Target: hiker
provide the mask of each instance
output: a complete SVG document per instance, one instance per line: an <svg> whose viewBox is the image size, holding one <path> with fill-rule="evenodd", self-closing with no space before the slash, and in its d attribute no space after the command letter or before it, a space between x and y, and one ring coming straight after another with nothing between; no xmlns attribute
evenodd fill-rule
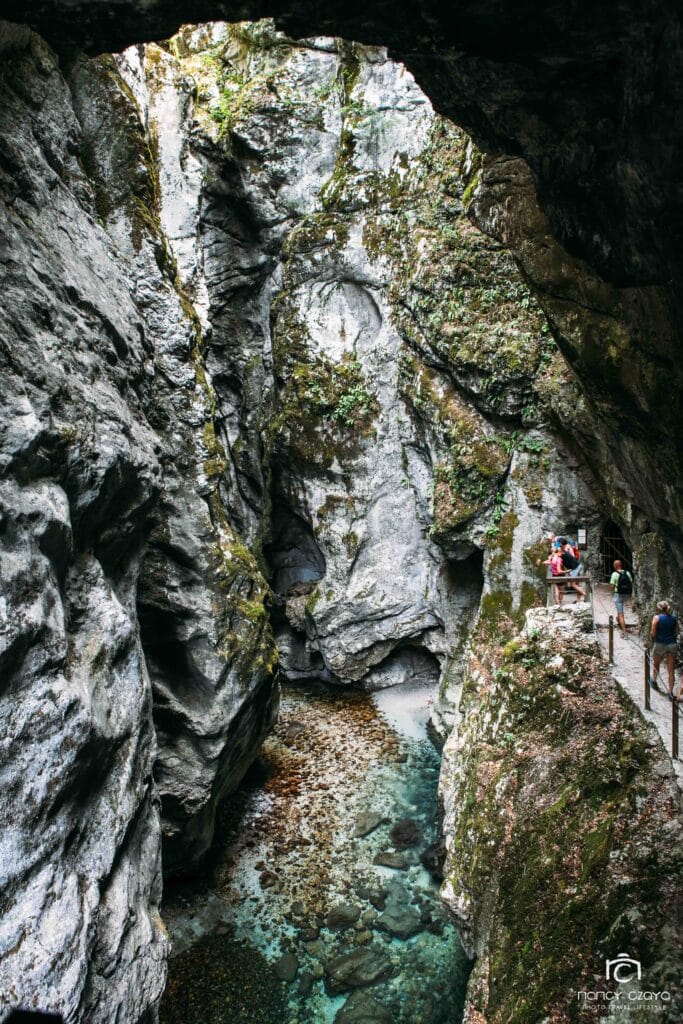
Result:
<svg viewBox="0 0 683 1024"><path fill-rule="evenodd" d="M658 679L661 662L666 659L668 675L668 698L673 701L675 663L677 651L677 639L679 632L679 625L677 616L673 614L670 604L666 601L659 601L656 606L657 613L652 618L650 634L654 644L653 649L653 659L654 671L650 683L655 689L659 690Z"/></svg>
<svg viewBox="0 0 683 1024"><path fill-rule="evenodd" d="M581 566L577 551L570 540L566 539L564 544L561 549L561 555L563 568L568 571L570 577L567 581L566 586L566 590L572 589L579 595L578 600L586 600L586 591L581 588L578 583L572 582L571 577L579 575Z"/></svg>
<svg viewBox="0 0 683 1024"><path fill-rule="evenodd" d="M561 548L553 546L553 550L550 556L544 563L550 566L550 571L553 578L562 578L568 574L568 570L564 570L563 559ZM564 586L558 582L555 586L555 598L558 605L562 604L564 592Z"/></svg>
<svg viewBox="0 0 683 1024"><path fill-rule="evenodd" d="M610 578L610 584L613 588L613 598L617 613L617 620L623 637L627 638L627 633L624 612L624 602L632 594L633 586L633 582L631 574L625 569L621 560L618 559L613 562L613 572Z"/></svg>

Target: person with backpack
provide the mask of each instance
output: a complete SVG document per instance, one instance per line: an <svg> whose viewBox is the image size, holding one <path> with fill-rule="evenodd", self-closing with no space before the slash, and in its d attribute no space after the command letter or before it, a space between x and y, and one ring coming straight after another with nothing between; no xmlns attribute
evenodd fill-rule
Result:
<svg viewBox="0 0 683 1024"><path fill-rule="evenodd" d="M610 583L613 588L613 598L617 612L617 619L622 635L626 638L627 634L624 611L624 603L627 598L631 596L633 589L633 580L631 574L624 569L623 563L619 560L615 560L613 564L613 572L610 578Z"/></svg>
<svg viewBox="0 0 683 1024"><path fill-rule="evenodd" d="M570 577L574 577L579 575L581 566L579 557L578 549L575 549L571 541L567 539L561 549L562 567L568 572ZM572 582L571 578L567 581L566 590L574 590L578 595L577 600L585 601L586 597L586 592L576 582Z"/></svg>
<svg viewBox="0 0 683 1024"><path fill-rule="evenodd" d="M553 578L559 580L568 574L563 565L563 561L561 549L553 544L553 549L549 558L544 563L550 566L550 573ZM560 586L558 581L554 587L556 604L562 604L564 593L564 586Z"/></svg>
<svg viewBox="0 0 683 1024"><path fill-rule="evenodd" d="M672 611L670 604L666 601L659 601L656 606L657 613L653 617L651 624L651 637L653 641L653 663L654 671L650 683L655 689L659 690L658 681L659 671L662 661L666 660L668 675L668 698L674 702L674 677L677 648L677 640L679 632L679 625L677 617Z"/></svg>

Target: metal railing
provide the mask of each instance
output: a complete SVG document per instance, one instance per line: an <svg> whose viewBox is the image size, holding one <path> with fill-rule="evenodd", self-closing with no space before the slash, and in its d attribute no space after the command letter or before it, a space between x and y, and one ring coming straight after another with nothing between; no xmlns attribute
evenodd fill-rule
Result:
<svg viewBox="0 0 683 1024"><path fill-rule="evenodd" d="M678 700L674 698L671 702L671 755L674 760L679 759L679 715ZM643 702L645 710L651 711L651 670L650 653L647 649L643 649ZM610 614L608 622L608 660L610 664L614 665L614 617Z"/></svg>

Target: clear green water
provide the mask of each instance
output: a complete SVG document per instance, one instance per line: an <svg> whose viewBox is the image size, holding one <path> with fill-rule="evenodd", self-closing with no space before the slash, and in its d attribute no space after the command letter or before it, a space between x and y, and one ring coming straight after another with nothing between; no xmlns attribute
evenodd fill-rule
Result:
<svg viewBox="0 0 683 1024"><path fill-rule="evenodd" d="M168 891L164 913L175 946L160 1024L228 1024L233 1022L287 1024L459 1024L468 966L457 935L438 899L438 888L419 857L436 838L436 794L440 759L424 732L430 694L423 690L379 694L375 699L363 693L309 689L285 689L278 728L264 745L263 756L237 795L221 811L215 844L204 877ZM330 980L331 962L363 950L379 974L371 984L355 987L364 977ZM337 929L333 911L340 907L359 919ZM366 836L357 835L369 814L386 819ZM374 862L386 856L401 866L392 868Z"/></svg>

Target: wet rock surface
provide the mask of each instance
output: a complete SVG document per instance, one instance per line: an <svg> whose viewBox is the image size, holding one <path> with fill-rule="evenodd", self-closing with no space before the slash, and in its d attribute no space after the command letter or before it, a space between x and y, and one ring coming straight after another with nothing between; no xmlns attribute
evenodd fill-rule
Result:
<svg viewBox="0 0 683 1024"><path fill-rule="evenodd" d="M325 964L325 985L329 994L334 995L357 988L364 987L385 979L392 971L392 962L381 948L374 946L370 946L348 953L344 953Z"/></svg>
<svg viewBox="0 0 683 1024"><path fill-rule="evenodd" d="M428 741L398 735L365 695L355 692L298 691L288 687L283 692L280 724L263 749L268 773L263 789L241 789L241 803L224 808L208 887L169 889L164 914L178 955L170 963L170 978L176 978L176 966L206 931L215 934L223 920L236 928L230 940L241 942L243 950L258 949L277 973L282 962L299 967L294 983L282 982L287 1006L282 1021L320 1022L338 1019L434 1024L457 1021L467 969L455 932L437 898L437 889L418 861L400 874L371 862L383 839L382 828L362 838L353 835L360 808L368 804L388 819L420 821L425 845L435 831L434 785L439 759ZM281 887L261 889L258 871L266 869L281 882ZM429 691L412 694L417 716L424 718ZM200 970L191 982L188 974L177 975L177 985L203 986ZM384 762L386 749L406 752L406 761ZM300 722L307 727L292 741L290 724ZM439 1006L429 1003L428 990L439 992ZM171 1014L173 1003L165 995L164 1013ZM183 1024L193 1024L202 1018L191 1015ZM342 720L345 724L343 735L336 730Z"/></svg>
<svg viewBox="0 0 683 1024"><path fill-rule="evenodd" d="M373 998L366 992L354 992L346 1001L334 1018L334 1024L392 1024L391 1011Z"/></svg>

